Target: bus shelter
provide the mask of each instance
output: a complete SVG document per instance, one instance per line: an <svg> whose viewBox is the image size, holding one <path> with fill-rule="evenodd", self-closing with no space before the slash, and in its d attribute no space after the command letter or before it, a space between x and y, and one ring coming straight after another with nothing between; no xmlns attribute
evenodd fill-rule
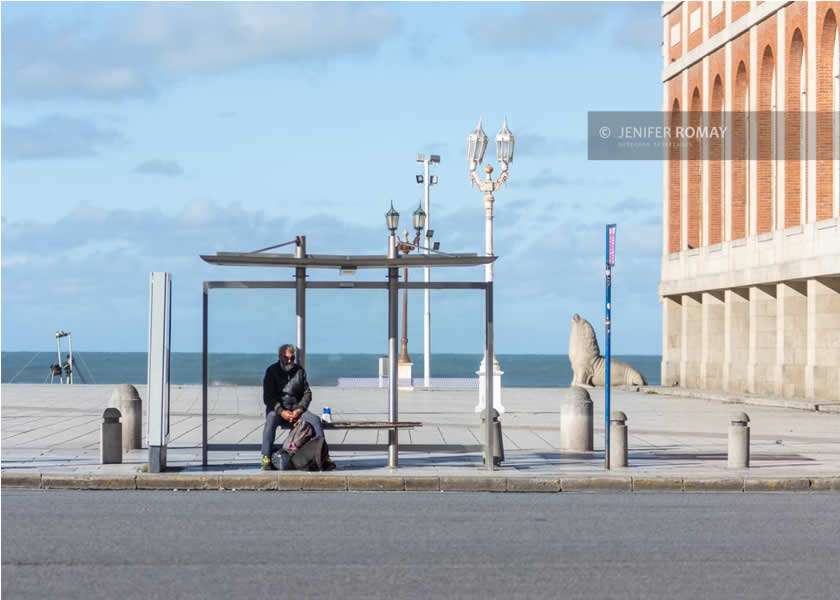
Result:
<svg viewBox="0 0 840 600"><path fill-rule="evenodd" d="M202 345L202 466L208 466L208 451L244 449L244 444L208 444L208 329L209 293L211 289L295 289L296 305L296 353L299 364L305 368L306 352L306 290L311 289L387 289L388 299L387 317L389 374L388 397L388 422L395 424L399 421L399 395L397 371L398 303L399 289L484 290L485 317L484 364L492 364L493 348L493 282L407 282L399 280L399 268L468 267L485 265L495 261L497 257L472 254L460 254L372 255L315 255L306 253L305 237L297 236L295 253L287 254L261 252L218 252L214 255L200 255L205 262L215 265L284 268L294 269L294 281L203 281ZM364 281L307 281L307 269L334 269L346 273L352 273L359 269L384 269L387 273L387 281L380 282ZM484 445L476 447L483 452L486 469L493 470L493 377L485 377ZM397 425L388 429L388 466L395 469L399 464L399 449L412 450L410 446L399 444ZM336 450L344 449L335 445Z"/></svg>

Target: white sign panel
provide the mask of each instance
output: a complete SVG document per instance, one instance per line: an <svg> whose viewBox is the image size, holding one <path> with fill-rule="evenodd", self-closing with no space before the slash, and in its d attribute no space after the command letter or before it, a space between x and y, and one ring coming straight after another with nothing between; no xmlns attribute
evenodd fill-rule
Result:
<svg viewBox="0 0 840 600"><path fill-rule="evenodd" d="M148 399L148 423L147 440L149 448L149 471L154 472L165 471L166 459L166 447L169 435L169 404L171 320L171 274L163 272L152 272L150 276L148 359L147 367Z"/></svg>

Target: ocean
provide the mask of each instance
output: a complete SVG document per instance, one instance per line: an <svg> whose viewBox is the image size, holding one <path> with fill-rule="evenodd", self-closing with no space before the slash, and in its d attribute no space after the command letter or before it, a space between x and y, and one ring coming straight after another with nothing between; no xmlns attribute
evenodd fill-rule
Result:
<svg viewBox="0 0 840 600"><path fill-rule="evenodd" d="M105 384L146 384L147 357L145 352L76 352L74 356L75 363L74 382ZM572 371L567 355L502 355L496 356L503 372L502 387L565 387L571 383ZM307 354L307 372L311 385L337 386L340 378L378 378L378 354ZM261 385L265 368L277 359L275 354L213 354L208 357L210 385ZM56 351L4 352L2 356L2 383L50 383L50 365L56 362ZM481 354L454 354L438 353L431 356L431 378L473 378L482 358ZM179 385L201 384L201 353L172 352L170 384ZM624 360L642 372L650 385L659 385L661 355L614 355L615 359ZM414 354L414 379L423 377L423 355Z"/></svg>

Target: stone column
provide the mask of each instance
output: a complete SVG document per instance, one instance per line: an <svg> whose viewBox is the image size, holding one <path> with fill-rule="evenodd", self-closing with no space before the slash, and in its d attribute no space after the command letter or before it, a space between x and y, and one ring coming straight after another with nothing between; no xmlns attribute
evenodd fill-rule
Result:
<svg viewBox="0 0 840 600"><path fill-rule="evenodd" d="M753 393L772 394L775 386L774 381L776 357L776 289L774 285L762 285L749 287L749 345L747 371L747 387L749 392Z"/></svg>
<svg viewBox="0 0 840 600"><path fill-rule="evenodd" d="M806 311L806 356L805 379L805 394L807 398L815 398L816 343L817 334L816 311L816 304L817 282L814 278L806 281L806 300L807 304Z"/></svg>
<svg viewBox="0 0 840 600"><path fill-rule="evenodd" d="M725 290L724 311L724 344L723 377L722 387L725 391L734 392L743 392L746 387L746 359L748 354L749 340L749 312L748 293L744 288Z"/></svg>
<svg viewBox="0 0 840 600"><path fill-rule="evenodd" d="M776 343L776 358L774 390L776 395L788 397L805 395L805 376L807 325L806 315L807 309L806 286L805 282L788 282L776 284L776 328L777 332Z"/></svg>
<svg viewBox="0 0 840 600"><path fill-rule="evenodd" d="M700 384L700 354L702 343L702 312L698 294L684 294L681 298L681 335L680 387L698 388Z"/></svg>
<svg viewBox="0 0 840 600"><path fill-rule="evenodd" d="M722 385L722 368L724 333L724 303L723 292L715 291L702 293L702 341L700 371L700 387L707 389L720 389Z"/></svg>
<svg viewBox="0 0 840 600"><path fill-rule="evenodd" d="M840 324L840 278L822 278L807 280L807 363L805 369L805 388L807 397L828 401L840 401Z"/></svg>
<svg viewBox="0 0 840 600"><path fill-rule="evenodd" d="M663 353L661 367L661 386L672 386L678 384L680 375L681 327L681 310L680 297L662 297L662 304L663 315L662 320L662 349Z"/></svg>

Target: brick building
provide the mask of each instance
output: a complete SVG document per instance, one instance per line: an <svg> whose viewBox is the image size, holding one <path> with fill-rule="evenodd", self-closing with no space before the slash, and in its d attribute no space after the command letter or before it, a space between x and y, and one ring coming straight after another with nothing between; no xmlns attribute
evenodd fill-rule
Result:
<svg viewBox="0 0 840 600"><path fill-rule="evenodd" d="M688 2L663 2L662 11L664 39L663 106L668 126L728 126L726 137L668 148L664 171L663 252L659 293L663 314L662 384L688 387L840 401L840 115L837 24L840 2Z"/></svg>

